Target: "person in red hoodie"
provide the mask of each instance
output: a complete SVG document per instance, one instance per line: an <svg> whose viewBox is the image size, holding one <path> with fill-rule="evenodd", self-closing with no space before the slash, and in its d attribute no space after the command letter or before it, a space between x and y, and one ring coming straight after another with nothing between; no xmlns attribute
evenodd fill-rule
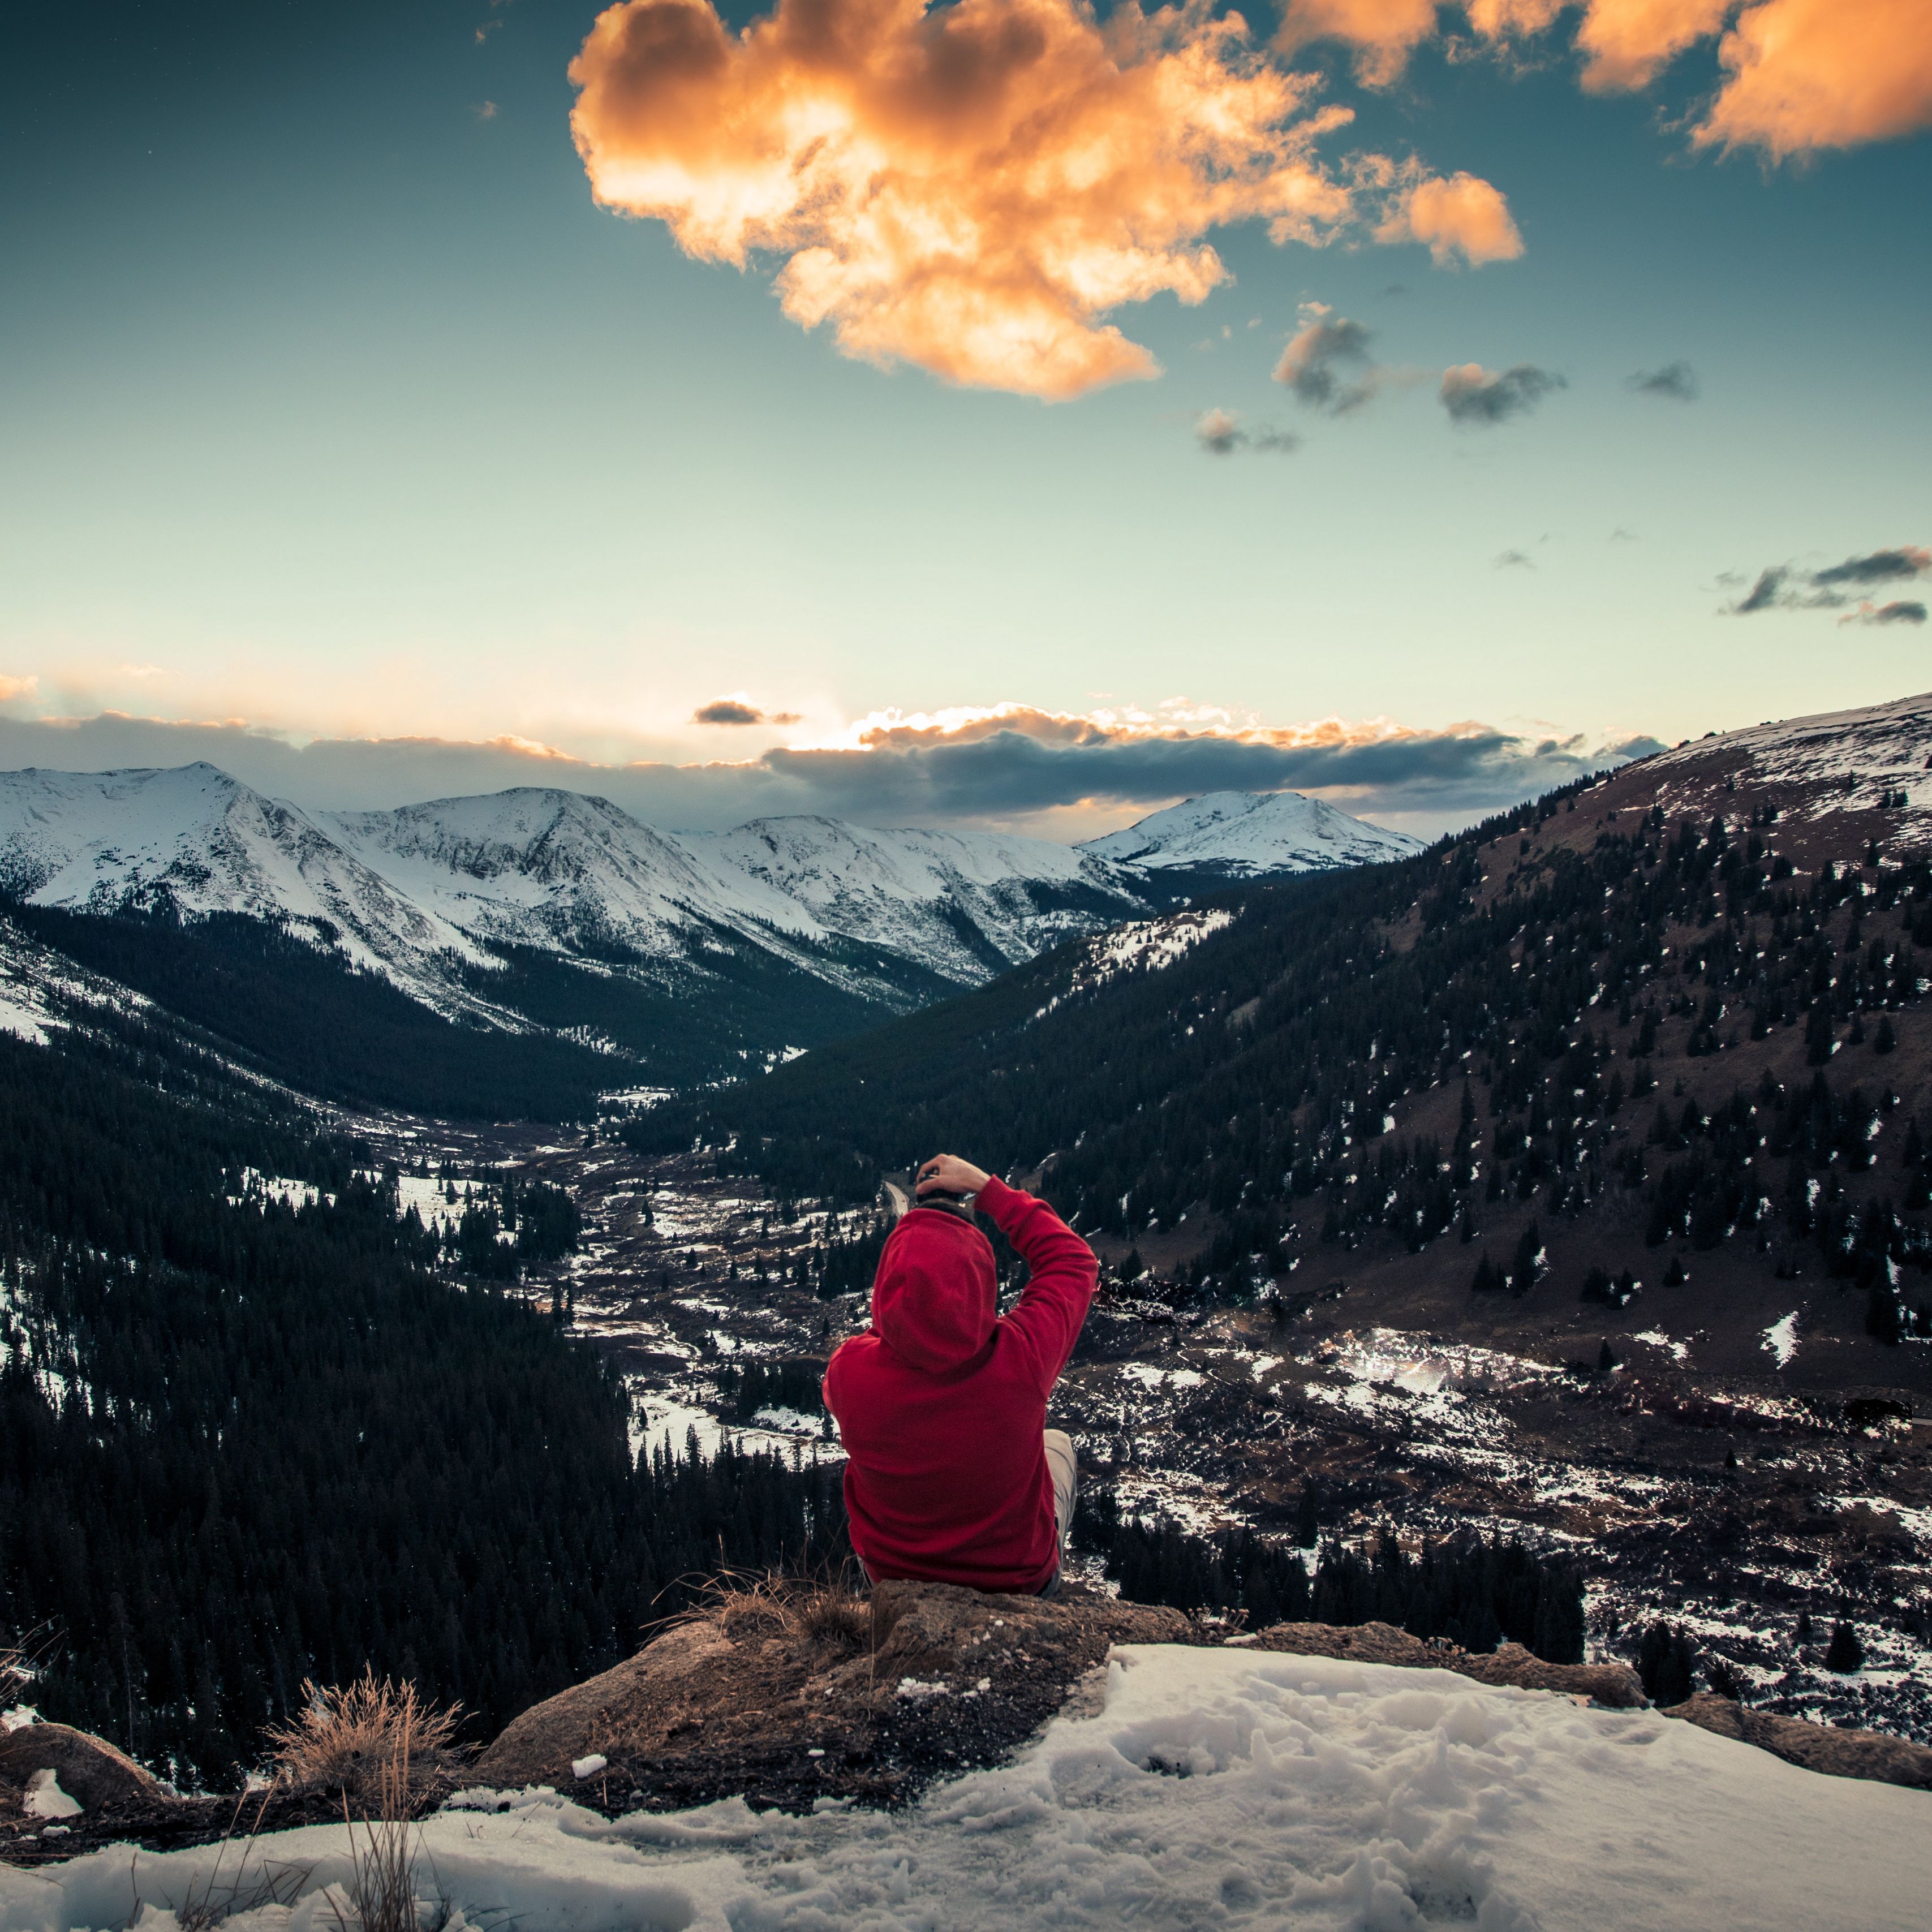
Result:
<svg viewBox="0 0 1932 1932"><path fill-rule="evenodd" d="M1044 1428L1048 1400L1078 1337L1098 1280L1094 1252L1045 1203L952 1155L940 1155L921 1166L916 1202L888 1236L874 1280L869 1330L843 1342L829 1362L823 1390L849 1459L843 1484L852 1544L870 1579L910 1578L961 1584L989 1592L1042 1594L1056 1587L1075 1492L1075 1454L1068 1436ZM1016 1306L1000 1317L992 1246L970 1216L945 1204L970 1195L1029 1265L1029 1279Z"/></svg>

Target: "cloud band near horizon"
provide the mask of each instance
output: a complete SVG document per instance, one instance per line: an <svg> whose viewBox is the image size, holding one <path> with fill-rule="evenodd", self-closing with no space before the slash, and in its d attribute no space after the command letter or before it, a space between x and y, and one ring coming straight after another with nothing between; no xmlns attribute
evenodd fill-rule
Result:
<svg viewBox="0 0 1932 1932"><path fill-rule="evenodd" d="M1663 748L1652 738L1534 737L1475 724L1430 732L1386 725L1222 728L1062 716L1009 705L932 722L888 719L859 727L849 742L770 750L742 763L594 762L511 737L488 741L318 739L304 745L247 725L164 722L108 712L81 720L0 718L0 766L94 770L209 761L259 790L311 808L372 809L519 786L552 786L606 796L644 820L674 830L718 830L754 818L812 813L881 825L980 824L1042 829L1052 819L1085 836L1186 796L1219 790L1317 791L1354 814L1462 823L1588 773Z"/></svg>

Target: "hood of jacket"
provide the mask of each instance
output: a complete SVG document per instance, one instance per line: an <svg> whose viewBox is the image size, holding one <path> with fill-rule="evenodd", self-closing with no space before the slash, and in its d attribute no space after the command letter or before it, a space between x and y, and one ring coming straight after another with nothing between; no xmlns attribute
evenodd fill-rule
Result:
<svg viewBox="0 0 1932 1932"><path fill-rule="evenodd" d="M872 1304L872 1329L898 1358L916 1369L936 1373L960 1366L982 1351L992 1336L998 1315L997 1280L992 1244L976 1226L952 1214L915 1208L905 1214L889 1236L875 1276Z"/></svg>

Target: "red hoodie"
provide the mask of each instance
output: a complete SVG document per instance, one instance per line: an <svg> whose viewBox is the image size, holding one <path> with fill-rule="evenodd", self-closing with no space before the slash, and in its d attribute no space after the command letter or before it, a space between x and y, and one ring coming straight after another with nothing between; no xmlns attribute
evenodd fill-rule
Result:
<svg viewBox="0 0 1932 1932"><path fill-rule="evenodd" d="M949 1212L910 1210L888 1238L874 1281L871 1329L843 1342L828 1364L824 1393L850 1459L843 1484L854 1548L873 1578L920 1578L1013 1594L1036 1592L1052 1580L1058 1563L1054 1497L1042 1442L1048 1398L1075 1346L1098 1279L1094 1254L1044 1202L992 1178L976 1200L1029 1264L1030 1279L1015 1309L1000 1318L992 1246L977 1228Z"/></svg>

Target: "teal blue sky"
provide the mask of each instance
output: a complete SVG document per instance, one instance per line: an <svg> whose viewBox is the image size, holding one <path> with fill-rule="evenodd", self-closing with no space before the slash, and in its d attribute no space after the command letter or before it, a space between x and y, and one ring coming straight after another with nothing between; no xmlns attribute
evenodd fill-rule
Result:
<svg viewBox="0 0 1932 1932"><path fill-rule="evenodd" d="M781 315L767 262L743 272L685 256L664 226L598 208L570 139L568 65L596 9L567 4L158 7L11 9L0 77L0 762L82 765L215 754L282 790L346 803L542 774L623 795L622 766L640 810L693 824L784 806L1100 830L1216 778L1211 755L1114 781L867 789L866 767L780 759L679 778L672 768L844 743L868 717L1014 704L1075 717L1138 712L1202 729L1382 719L1425 735L1471 720L1487 728L1482 772L1227 765L1228 783L1303 782L1401 824L1442 824L1619 745L1888 698L1928 686L1923 622L1844 622L1852 604L1728 613L1769 566L1804 571L1932 542L1925 364L1932 288L1922 134L1786 164L1692 151L1681 124L1717 73L1708 50L1685 57L1648 93L1587 96L1558 44L1527 72L1424 50L1400 86L1369 95L1316 50L1359 121L1324 152L1370 145L1493 182L1522 231L1520 259L1445 270L1417 244L1274 245L1252 225L1214 234L1234 280L1192 308L1162 296L1111 316L1166 372L1052 404L850 360ZM1306 409L1270 374L1307 302L1364 324L1393 379L1370 406L1340 418ZM1488 427L1456 427L1437 396L1442 371L1466 362L1560 376L1534 408ZM1213 453L1196 430L1212 410L1299 446ZM796 724L702 725L695 710L726 694ZM1627 379L1681 362L1695 373L1695 400L1635 392ZM486 755L423 744L340 752L342 740L503 741Z"/></svg>

